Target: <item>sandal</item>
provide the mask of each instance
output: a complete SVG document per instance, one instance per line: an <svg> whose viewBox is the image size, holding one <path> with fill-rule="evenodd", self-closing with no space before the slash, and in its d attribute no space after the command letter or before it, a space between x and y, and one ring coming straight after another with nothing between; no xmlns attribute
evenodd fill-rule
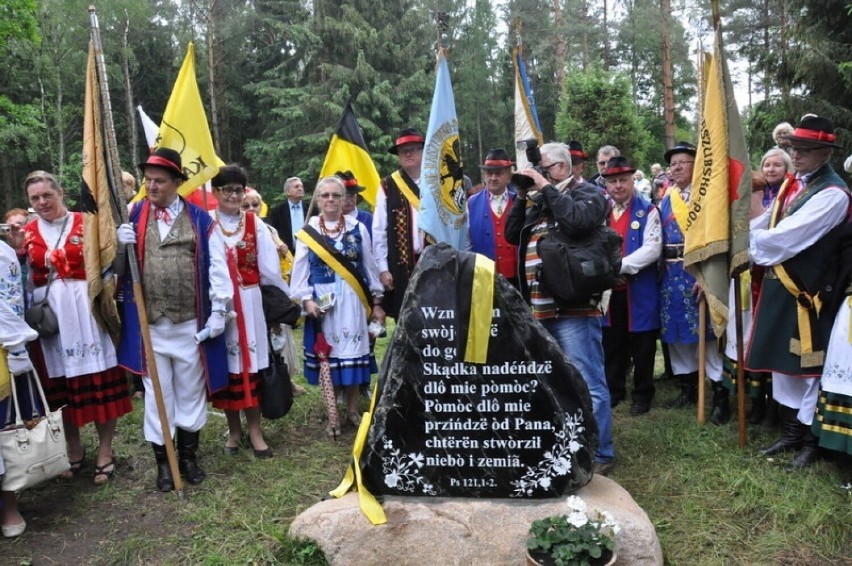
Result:
<svg viewBox="0 0 852 566"><path fill-rule="evenodd" d="M353 425L357 429L359 428L361 423L362 417L358 412L350 412L347 416L349 423Z"/></svg>
<svg viewBox="0 0 852 566"><path fill-rule="evenodd" d="M81 456L78 460L73 461L69 461L70 468L59 475L60 478L65 479L72 479L77 476L80 472L82 468L83 463L85 459L86 453L85 449L84 449Z"/></svg>
<svg viewBox="0 0 852 566"><path fill-rule="evenodd" d="M326 434L330 437L334 438L336 441L337 437L341 436L341 432L340 428L336 428L331 426L332 425L328 425L326 429Z"/></svg>
<svg viewBox="0 0 852 566"><path fill-rule="evenodd" d="M115 458L113 457L105 464L101 466L95 466L94 470L93 481L95 485L102 485L108 483L112 478L115 472ZM99 481L100 476L106 477L104 479Z"/></svg>

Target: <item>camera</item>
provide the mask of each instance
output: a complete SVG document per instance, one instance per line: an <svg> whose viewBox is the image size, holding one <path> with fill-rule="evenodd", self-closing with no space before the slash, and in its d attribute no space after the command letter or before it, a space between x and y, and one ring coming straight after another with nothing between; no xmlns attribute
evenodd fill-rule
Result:
<svg viewBox="0 0 852 566"><path fill-rule="evenodd" d="M7 224L3 223L5 224L0 224L0 235L4 235L9 234L11 230L11 224Z"/></svg>
<svg viewBox="0 0 852 566"><path fill-rule="evenodd" d="M534 169L547 179L548 171L540 166L541 158L541 154L538 145L538 140L534 138L529 138L517 142L516 147L519 150L525 150L526 156L533 169ZM511 176L512 183L522 190L527 190L534 186L534 182L530 177L516 173Z"/></svg>

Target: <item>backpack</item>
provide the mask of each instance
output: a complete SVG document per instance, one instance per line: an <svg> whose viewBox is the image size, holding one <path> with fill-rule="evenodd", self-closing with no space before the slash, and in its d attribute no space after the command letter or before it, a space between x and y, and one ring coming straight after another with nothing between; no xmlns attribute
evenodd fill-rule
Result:
<svg viewBox="0 0 852 566"><path fill-rule="evenodd" d="M617 231L607 225L600 225L586 235L579 237L569 236L556 225L537 242L537 251L541 261L537 269L537 279L544 289L549 294L559 303L582 303L613 287L620 273L622 254L622 238Z"/></svg>

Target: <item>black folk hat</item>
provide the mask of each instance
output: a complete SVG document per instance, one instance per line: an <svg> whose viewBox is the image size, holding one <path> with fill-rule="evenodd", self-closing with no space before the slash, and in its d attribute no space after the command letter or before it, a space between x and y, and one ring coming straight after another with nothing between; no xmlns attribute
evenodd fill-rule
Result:
<svg viewBox="0 0 852 566"><path fill-rule="evenodd" d="M499 169L510 168L516 164L510 159L510 158L506 150L502 148L498 148L496 149L490 149L483 163L480 168L484 170L495 170Z"/></svg>
<svg viewBox="0 0 852 566"><path fill-rule="evenodd" d="M625 156L615 156L609 159L603 172L601 172L601 176L605 178L626 173L634 174L637 170Z"/></svg>
<svg viewBox="0 0 852 566"><path fill-rule="evenodd" d="M354 194L363 192L366 188L359 184L353 173L349 170L345 171L339 171L334 174L342 180L347 193Z"/></svg>
<svg viewBox="0 0 852 566"><path fill-rule="evenodd" d="M573 162L571 163L584 162L588 160L588 155L584 151L580 141L572 140L567 142L569 149L569 153Z"/></svg>
<svg viewBox="0 0 852 566"><path fill-rule="evenodd" d="M395 141L394 145L387 151L392 154L398 154L399 146L410 143L416 143L425 144L425 139L422 133L415 128L405 128L400 131Z"/></svg>
<svg viewBox="0 0 852 566"><path fill-rule="evenodd" d="M182 167L182 162L180 153L173 149L164 147L155 150L149 155L146 161L138 165L143 174L146 168L150 166L155 167L159 167L170 171L174 173L183 180L189 179L184 173Z"/></svg>
<svg viewBox="0 0 852 566"><path fill-rule="evenodd" d="M792 133L780 136L783 139L793 142L801 142L826 147L841 148L842 146L836 143L836 138L832 121L828 118L812 115L806 115L801 120Z"/></svg>
<svg viewBox="0 0 852 566"><path fill-rule="evenodd" d="M678 141L672 148L665 152L664 156L666 163L670 163L672 156L678 153L686 153L694 157L696 156L697 152L696 146L688 142L684 141Z"/></svg>

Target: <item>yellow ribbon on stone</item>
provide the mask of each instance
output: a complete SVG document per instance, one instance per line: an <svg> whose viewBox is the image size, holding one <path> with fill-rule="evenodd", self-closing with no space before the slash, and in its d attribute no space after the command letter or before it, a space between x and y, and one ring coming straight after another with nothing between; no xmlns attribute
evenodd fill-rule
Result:
<svg viewBox="0 0 852 566"><path fill-rule="evenodd" d="M474 268L474 273L470 297L471 308L469 317L468 334L464 361L471 363L486 363L492 321L494 289L495 262L484 255L476 254Z"/></svg>
<svg viewBox="0 0 852 566"><path fill-rule="evenodd" d="M349 466L344 477L339 486L329 493L332 497L339 498L346 494L354 485L359 495L359 505L362 511L374 526L387 523L386 516L380 504L362 483L362 474L360 466L360 458L367 438L373 415L377 396L377 384L374 383L369 411L364 413L354 441L352 453L353 461Z"/></svg>

